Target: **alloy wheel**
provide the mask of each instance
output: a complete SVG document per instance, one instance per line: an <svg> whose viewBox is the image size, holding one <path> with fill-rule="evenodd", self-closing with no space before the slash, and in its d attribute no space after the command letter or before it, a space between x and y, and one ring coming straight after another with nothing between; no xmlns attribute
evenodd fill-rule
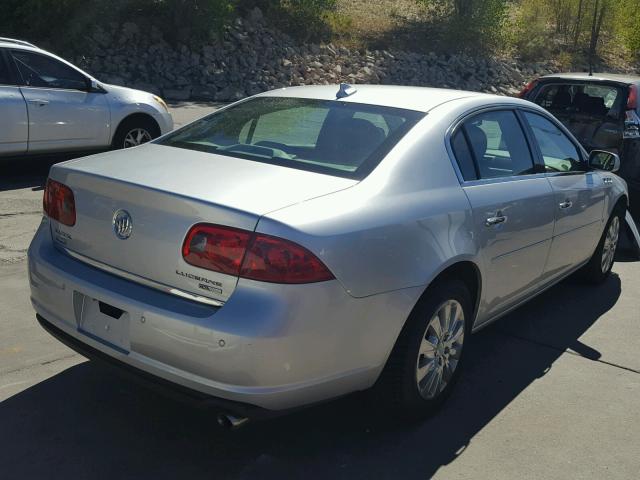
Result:
<svg viewBox="0 0 640 480"><path fill-rule="evenodd" d="M603 273L608 272L613 263L618 241L619 237L620 223L618 216L614 216L606 233L602 254L601 263L601 268Z"/></svg>
<svg viewBox="0 0 640 480"><path fill-rule="evenodd" d="M141 128L134 128L128 132L125 136L123 146L124 148L128 148L140 145L149 141L152 140L151 134L145 129Z"/></svg>
<svg viewBox="0 0 640 480"><path fill-rule="evenodd" d="M429 400L435 398L449 383L458 365L461 356L464 339L465 321L462 305L456 300L450 299L440 305L435 314L430 320L422 338L416 365L416 379L419 392L423 398Z"/></svg>

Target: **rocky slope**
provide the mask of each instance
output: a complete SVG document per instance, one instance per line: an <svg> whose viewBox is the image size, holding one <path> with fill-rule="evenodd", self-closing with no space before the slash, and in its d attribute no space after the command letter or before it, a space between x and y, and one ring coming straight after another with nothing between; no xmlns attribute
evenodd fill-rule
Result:
<svg viewBox="0 0 640 480"><path fill-rule="evenodd" d="M465 55L450 55L422 54L399 51L361 51L333 45L298 45L286 34L269 27L259 10L255 9L245 18L238 18L226 28L220 40L194 51L183 45L173 47L163 40L157 31L144 31L134 23L112 25L109 30L98 29L90 36L86 54L75 62L104 82L130 86L158 93L170 100L187 100L230 101L271 89L292 85L325 84L344 82L352 83L395 84L446 87L515 95L531 77L555 71L553 63L525 64L513 59L503 58L484 58Z"/></svg>

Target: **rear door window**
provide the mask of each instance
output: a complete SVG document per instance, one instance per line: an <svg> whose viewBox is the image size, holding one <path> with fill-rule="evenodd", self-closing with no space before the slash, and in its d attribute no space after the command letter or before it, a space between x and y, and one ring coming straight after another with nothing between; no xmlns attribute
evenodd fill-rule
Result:
<svg viewBox="0 0 640 480"><path fill-rule="evenodd" d="M509 110L481 113L464 122L460 130L454 135L452 146L462 173L465 180L477 178L486 179L524 175L536 173L532 156L524 134L515 113ZM473 170L468 166L467 151L471 154L475 166Z"/></svg>
<svg viewBox="0 0 640 480"><path fill-rule="evenodd" d="M475 180L478 178L474 162L473 155L470 149L463 130L461 127L454 135L452 141L452 148L460 170L464 180L467 181Z"/></svg>

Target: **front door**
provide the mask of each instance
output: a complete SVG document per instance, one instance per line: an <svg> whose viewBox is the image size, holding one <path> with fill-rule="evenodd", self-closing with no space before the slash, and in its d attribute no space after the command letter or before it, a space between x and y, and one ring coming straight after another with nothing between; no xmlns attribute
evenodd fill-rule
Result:
<svg viewBox="0 0 640 480"><path fill-rule="evenodd" d="M539 114L525 111L524 116L530 126L545 167L547 177L554 191L555 225L553 236L553 242L546 268L545 276L552 277L561 274L591 257L602 233L603 223L605 188L601 176L596 172L590 171L579 149L565 133L549 119Z"/></svg>
<svg viewBox="0 0 640 480"><path fill-rule="evenodd" d="M63 62L44 54L14 49L11 53L21 77L21 90L27 105L29 117L29 152L87 149L105 147L109 145L110 129L110 112L105 94L88 91L88 79L81 73Z"/></svg>
<svg viewBox="0 0 640 480"><path fill-rule="evenodd" d="M484 264L483 287L483 300L480 306L479 318L487 318L499 313L515 303L538 285L549 250L554 224L553 191L544 174L536 172L532 155L519 121L512 110L494 110L477 114L464 122L454 135L453 142L454 152L465 178L463 188L473 209L474 231L481 250L481 258Z"/></svg>

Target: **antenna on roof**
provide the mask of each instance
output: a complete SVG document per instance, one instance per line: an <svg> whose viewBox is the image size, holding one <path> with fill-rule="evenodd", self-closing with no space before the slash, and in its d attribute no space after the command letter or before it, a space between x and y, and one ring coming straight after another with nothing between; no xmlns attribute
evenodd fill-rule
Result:
<svg viewBox="0 0 640 480"><path fill-rule="evenodd" d="M353 94L357 91L355 87L349 84L345 83L341 83L339 87L339 90L336 95L336 98L339 99L346 97L347 97Z"/></svg>

